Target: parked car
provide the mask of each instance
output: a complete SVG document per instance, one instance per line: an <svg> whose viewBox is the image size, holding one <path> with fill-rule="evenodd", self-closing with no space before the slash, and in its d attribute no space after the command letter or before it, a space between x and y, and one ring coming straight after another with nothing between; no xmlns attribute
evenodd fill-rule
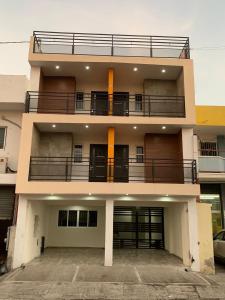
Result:
<svg viewBox="0 0 225 300"><path fill-rule="evenodd" d="M215 259L221 261L225 263L225 230L223 230L219 232L219 233L215 235L213 245L214 243L214 253Z"/></svg>

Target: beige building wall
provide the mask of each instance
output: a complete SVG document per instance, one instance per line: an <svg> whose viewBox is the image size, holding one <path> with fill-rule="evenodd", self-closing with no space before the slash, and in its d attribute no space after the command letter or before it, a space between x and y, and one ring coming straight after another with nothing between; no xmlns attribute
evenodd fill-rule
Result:
<svg viewBox="0 0 225 300"><path fill-rule="evenodd" d="M6 132L5 143L4 149L0 149L0 157L4 157L8 158L8 166L12 169L16 171L17 169L18 159L18 155L20 144L21 125L22 119L22 113L18 111L19 112L11 111L1 111L0 109L0 127L2 127L6 128Z"/></svg>
<svg viewBox="0 0 225 300"><path fill-rule="evenodd" d="M17 111L17 110L22 112L24 108L26 89L27 91L28 81L25 75L0 75L0 111L3 110L12 110Z"/></svg>
<svg viewBox="0 0 225 300"><path fill-rule="evenodd" d="M60 206L54 205L48 206L44 206L47 211L47 219L48 219L47 223L48 229L47 234L46 247L93 247L104 248L104 241L105 237L104 233L105 229L105 212L104 207L86 206L85 205L81 206L73 205L71 202L71 205ZM98 216L97 217L97 227L58 227L58 214L59 210L93 210L97 211Z"/></svg>
<svg viewBox="0 0 225 300"><path fill-rule="evenodd" d="M197 203L198 215L198 226L199 242L200 264L200 271L204 273L210 274L214 274L215 272L214 261L213 240L212 225L211 208L211 204L201 203Z"/></svg>

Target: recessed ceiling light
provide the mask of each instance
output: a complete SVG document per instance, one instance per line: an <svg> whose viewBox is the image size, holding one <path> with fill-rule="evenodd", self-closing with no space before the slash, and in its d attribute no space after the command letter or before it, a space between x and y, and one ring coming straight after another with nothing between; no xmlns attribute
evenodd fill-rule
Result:
<svg viewBox="0 0 225 300"><path fill-rule="evenodd" d="M130 194L125 194L127 196Z"/></svg>
<svg viewBox="0 0 225 300"><path fill-rule="evenodd" d="M162 73L166 73L166 69L162 69L161 71Z"/></svg>
<svg viewBox="0 0 225 300"><path fill-rule="evenodd" d="M93 194L91 193L87 194L90 196Z"/></svg>
<svg viewBox="0 0 225 300"><path fill-rule="evenodd" d="M57 65L55 67L57 70L61 68L59 67L61 66Z"/></svg>
<svg viewBox="0 0 225 300"><path fill-rule="evenodd" d="M133 126L133 129L136 130L137 128L137 126Z"/></svg>
<svg viewBox="0 0 225 300"><path fill-rule="evenodd" d="M162 126L162 130L165 130L166 128L166 126Z"/></svg>
<svg viewBox="0 0 225 300"><path fill-rule="evenodd" d="M89 128L89 124L88 126L86 123L85 128Z"/></svg>
<svg viewBox="0 0 225 300"><path fill-rule="evenodd" d="M56 128L56 124L53 124L52 127L55 128Z"/></svg>
<svg viewBox="0 0 225 300"><path fill-rule="evenodd" d="M89 70L90 68L89 64L88 66L87 64L85 67L86 70Z"/></svg>
<svg viewBox="0 0 225 300"><path fill-rule="evenodd" d="M133 69L134 72L137 72L138 70L137 66L136 68L135 66Z"/></svg>
<svg viewBox="0 0 225 300"><path fill-rule="evenodd" d="M164 196L168 197L170 195L167 194Z"/></svg>

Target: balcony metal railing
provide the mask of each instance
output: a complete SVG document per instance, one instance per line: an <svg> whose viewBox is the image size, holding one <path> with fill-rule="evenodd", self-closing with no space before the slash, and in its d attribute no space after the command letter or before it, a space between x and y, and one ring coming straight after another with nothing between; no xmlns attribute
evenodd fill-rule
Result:
<svg viewBox="0 0 225 300"><path fill-rule="evenodd" d="M101 115L134 116L142 116L175 117L185 117L185 98L182 96L167 96L149 95L135 94L137 95L127 94L127 95L116 93L113 95L99 95L97 96L91 93L84 93L80 92L72 93L41 92L28 91L26 98L26 107L25 111L31 113L65 114L78 114Z"/></svg>
<svg viewBox="0 0 225 300"><path fill-rule="evenodd" d="M37 31L33 31L34 42L33 53L56 54L87 55L125 56L148 57L177 58L190 59L190 52L189 37L163 36L132 35L114 34L104 34L82 33L56 32Z"/></svg>
<svg viewBox="0 0 225 300"><path fill-rule="evenodd" d="M174 183L193 183L191 184L197 183L196 160L181 160L159 159L150 159L144 158L142 162L138 162L136 158L120 159L108 159L103 157L92 159L86 158L74 159L74 157L31 157L30 161L29 180L32 181L65 181L116 182L129 182Z"/></svg>

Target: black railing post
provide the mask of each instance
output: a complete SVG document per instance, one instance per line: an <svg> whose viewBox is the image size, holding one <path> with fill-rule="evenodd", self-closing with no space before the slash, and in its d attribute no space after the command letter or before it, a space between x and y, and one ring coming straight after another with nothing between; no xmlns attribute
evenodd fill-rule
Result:
<svg viewBox="0 0 225 300"><path fill-rule="evenodd" d="M25 102L26 100L25 105L25 112L28 113L30 108L30 97L29 92L26 92L26 98Z"/></svg>
<svg viewBox="0 0 225 300"><path fill-rule="evenodd" d="M66 112L68 115L69 111L69 94L67 94L66 108Z"/></svg>
<svg viewBox="0 0 225 300"><path fill-rule="evenodd" d="M152 36L150 36L150 57L153 57L152 46Z"/></svg>
<svg viewBox="0 0 225 300"><path fill-rule="evenodd" d="M74 54L74 53L75 47L74 49L75 45L74 46L75 38L75 34L73 34L73 38L72 49L72 54Z"/></svg>
<svg viewBox="0 0 225 300"><path fill-rule="evenodd" d="M66 163L65 174L65 178L66 180L64 181L68 181L68 157L66 157Z"/></svg>
<svg viewBox="0 0 225 300"><path fill-rule="evenodd" d="M28 177L28 181L32 180L31 179L31 169L32 157L30 157L29 170Z"/></svg>
<svg viewBox="0 0 225 300"><path fill-rule="evenodd" d="M154 160L152 158L152 181L154 184L155 179L154 181L154 172L155 174L154 169Z"/></svg>
<svg viewBox="0 0 225 300"><path fill-rule="evenodd" d="M112 33L111 40L111 56L115 55L114 54L114 36Z"/></svg>

